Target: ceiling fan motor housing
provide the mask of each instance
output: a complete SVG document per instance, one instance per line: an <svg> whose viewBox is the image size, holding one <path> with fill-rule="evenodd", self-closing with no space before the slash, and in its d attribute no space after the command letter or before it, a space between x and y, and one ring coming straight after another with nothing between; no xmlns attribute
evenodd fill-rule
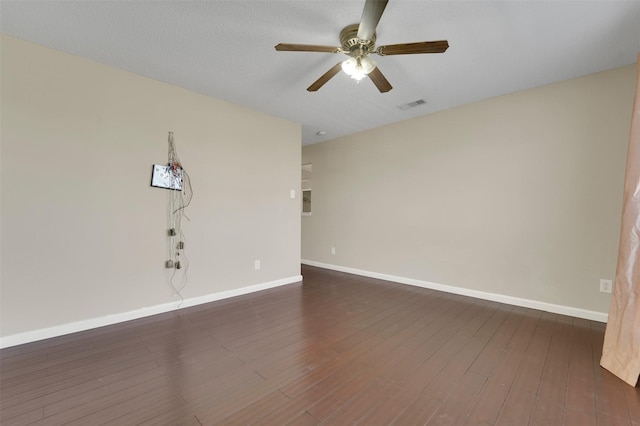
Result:
<svg viewBox="0 0 640 426"><path fill-rule="evenodd" d="M361 58L375 51L375 46L376 36L375 31L371 40L363 40L358 38L357 36L359 24L353 24L346 27L341 31L340 36L341 48L343 52L349 56L356 58Z"/></svg>

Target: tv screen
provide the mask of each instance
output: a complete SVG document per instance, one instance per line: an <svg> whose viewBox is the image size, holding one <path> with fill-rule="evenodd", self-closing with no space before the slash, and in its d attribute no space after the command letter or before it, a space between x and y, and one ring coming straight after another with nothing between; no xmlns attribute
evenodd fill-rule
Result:
<svg viewBox="0 0 640 426"><path fill-rule="evenodd" d="M174 190L182 190L183 180L183 170L178 166L164 165L154 164L152 170L151 186L156 187Z"/></svg>

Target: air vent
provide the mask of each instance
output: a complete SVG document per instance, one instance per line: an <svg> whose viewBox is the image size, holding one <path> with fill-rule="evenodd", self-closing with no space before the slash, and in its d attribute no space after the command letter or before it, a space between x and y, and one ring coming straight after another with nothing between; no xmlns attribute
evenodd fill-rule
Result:
<svg viewBox="0 0 640 426"><path fill-rule="evenodd" d="M399 109L403 110L407 110L414 107L424 104L426 104L426 101L422 99L420 99L409 103L398 106Z"/></svg>

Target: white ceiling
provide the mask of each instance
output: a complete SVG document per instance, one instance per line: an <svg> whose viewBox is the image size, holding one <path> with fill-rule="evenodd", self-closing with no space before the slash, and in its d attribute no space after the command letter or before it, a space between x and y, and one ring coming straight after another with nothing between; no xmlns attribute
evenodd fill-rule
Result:
<svg viewBox="0 0 640 426"><path fill-rule="evenodd" d="M640 1L481 1L438 1L390 0L378 26L378 45L447 39L451 47L443 54L432 54L372 57L394 88L382 95L367 78L358 84L343 73L338 74L316 93L307 93L306 88L332 66L344 58L341 54L299 52L276 52L273 47L279 42L338 46L341 28L360 21L364 0L334 1L301 0L253 1L11 1L1 0L0 5L0 32L77 55L293 121L302 124L302 144L314 143L476 101L634 63L640 50ZM423 98L427 103L403 112L397 106Z"/></svg>

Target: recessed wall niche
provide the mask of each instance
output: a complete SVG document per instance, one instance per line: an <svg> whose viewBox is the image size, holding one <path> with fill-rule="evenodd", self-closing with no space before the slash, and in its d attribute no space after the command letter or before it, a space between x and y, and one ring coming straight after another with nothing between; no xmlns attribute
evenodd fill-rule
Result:
<svg viewBox="0 0 640 426"><path fill-rule="evenodd" d="M303 164L302 167L301 179L302 199L302 215L311 215L312 209L311 199L312 185L312 164Z"/></svg>

